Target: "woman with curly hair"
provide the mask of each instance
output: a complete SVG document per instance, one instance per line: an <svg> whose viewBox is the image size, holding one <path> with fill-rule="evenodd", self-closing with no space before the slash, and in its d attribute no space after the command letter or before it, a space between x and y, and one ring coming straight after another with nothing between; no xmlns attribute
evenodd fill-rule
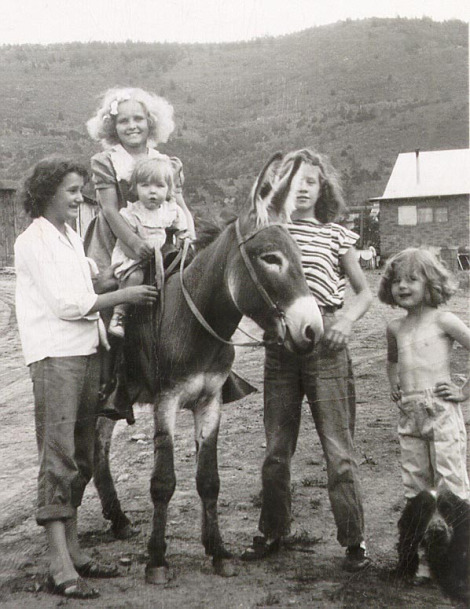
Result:
<svg viewBox="0 0 470 609"><path fill-rule="evenodd" d="M25 362L29 368L33 386L37 443L39 452L38 499L36 515L37 523L45 528L50 560L49 586L52 592L71 598L94 598L100 594L84 581L83 577L114 577L118 575L116 567L99 563L79 546L77 531L77 509L81 503L84 491L92 475L94 443L100 373L98 351L100 343L107 346L106 334L98 311L120 304L152 304L158 295L154 286L135 286L107 293L96 294L106 290L110 275L106 273L92 280L93 265L85 256L81 239L69 224L77 219L79 206L83 201L82 190L87 178L87 170L81 165L64 157L49 157L37 163L25 181L21 196L24 209L33 221L15 242L16 289L16 313Z"/></svg>
<svg viewBox="0 0 470 609"><path fill-rule="evenodd" d="M300 247L303 268L310 290L316 299L323 317L324 335L318 347L310 354L302 356L291 353L283 345L270 345L266 347L264 379L264 420L267 445L262 471L263 499L259 525L262 535L254 537L253 544L241 557L245 560L255 560L279 550L284 537L289 536L291 523L291 461L295 451L300 424L302 399L307 397L326 460L329 496L336 524L338 542L346 548L345 568L356 572L370 564L364 541L364 522L357 463L354 454L353 438L355 419L355 388L347 345L355 322L365 314L371 304L372 296L353 249L359 236L335 222L347 211L337 175L325 156L311 149L303 149L286 154L277 171L281 179L300 159L300 167L293 180L289 194L292 212L292 223L287 227ZM356 295L347 310L342 312L347 277Z"/></svg>

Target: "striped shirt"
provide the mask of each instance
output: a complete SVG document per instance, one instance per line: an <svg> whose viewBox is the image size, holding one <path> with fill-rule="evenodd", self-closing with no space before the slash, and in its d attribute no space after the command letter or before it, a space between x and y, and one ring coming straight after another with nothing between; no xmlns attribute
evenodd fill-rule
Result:
<svg viewBox="0 0 470 609"><path fill-rule="evenodd" d="M340 261L341 257L356 243L359 238L357 234L338 224L334 223L323 224L315 219L299 219L288 225L289 231L299 245L301 252L301 260L307 283L319 306L339 308L343 305L346 285L345 276Z"/></svg>

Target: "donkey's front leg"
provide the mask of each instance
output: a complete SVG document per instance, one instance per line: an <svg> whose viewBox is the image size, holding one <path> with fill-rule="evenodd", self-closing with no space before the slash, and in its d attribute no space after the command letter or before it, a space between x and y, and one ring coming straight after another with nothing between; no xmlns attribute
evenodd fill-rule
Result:
<svg viewBox="0 0 470 609"><path fill-rule="evenodd" d="M224 576L231 576L235 574L231 566L225 563L225 559L231 558L232 554L225 548L220 534L218 522L217 506L220 483L217 462L217 442L220 420L220 403L218 397L195 408L195 428L197 459L197 469L196 480L197 488L202 504L202 542L205 548L206 554L213 557L213 565L217 574Z"/></svg>
<svg viewBox="0 0 470 609"><path fill-rule="evenodd" d="M146 582L159 585L166 584L172 577L165 557L166 551L165 533L166 529L168 504L175 490L176 482L174 467L174 449L173 445L177 400L163 400L155 406L154 457L154 466L151 479L151 496L154 506L153 527L150 539L148 543L149 559L146 569Z"/></svg>

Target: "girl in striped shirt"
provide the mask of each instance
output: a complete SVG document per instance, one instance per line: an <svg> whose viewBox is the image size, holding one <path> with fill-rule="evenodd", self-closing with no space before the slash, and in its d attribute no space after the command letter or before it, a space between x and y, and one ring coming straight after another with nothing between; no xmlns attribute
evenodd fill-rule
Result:
<svg viewBox="0 0 470 609"><path fill-rule="evenodd" d="M303 267L308 284L322 311L324 327L324 338L311 354L301 356L290 352L283 345L270 345L266 347L264 383L264 418L267 446L262 472L263 500L259 526L260 533L242 556L245 560L257 560L280 549L283 538L289 535L291 515L290 471L299 431L302 400L306 395L326 460L329 496L337 528L338 542L347 549L343 567L350 571L358 571L370 563L364 541L364 522L357 463L354 455L355 391L351 363L347 347L354 323L366 313L372 301L372 295L354 252L358 235L334 222L345 213L346 208L336 173L324 156L310 149L304 149L286 154L279 168L279 178L287 173L296 159L300 157L301 165L292 182L289 195L293 212L289 230L300 247ZM356 296L343 313L346 277Z"/></svg>

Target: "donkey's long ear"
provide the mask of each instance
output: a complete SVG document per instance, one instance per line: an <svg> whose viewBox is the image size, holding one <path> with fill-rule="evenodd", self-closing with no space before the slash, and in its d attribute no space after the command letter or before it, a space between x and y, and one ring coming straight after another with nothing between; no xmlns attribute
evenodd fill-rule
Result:
<svg viewBox="0 0 470 609"><path fill-rule="evenodd" d="M249 212L250 216L254 216L256 225L267 225L269 222L268 215L268 211L273 193L273 183L275 182L277 170L282 160L283 156L281 152L275 152L270 158L263 167L252 188L249 199Z"/></svg>
<svg viewBox="0 0 470 609"><path fill-rule="evenodd" d="M294 209L295 205L294 198L289 196L293 180L302 162L301 158L297 157L293 160L292 165L287 173L280 180L278 176L278 170L283 158L282 153L276 153L269 160L264 167L253 187L251 195L251 214L256 215L256 225L265 225L271 222L281 222L285 223L290 221L290 215Z"/></svg>
<svg viewBox="0 0 470 609"><path fill-rule="evenodd" d="M300 156L296 156L289 171L280 179L275 183L270 203L270 211L276 215L281 221L289 222L291 213L295 210L295 200L294 196L290 196L292 184L302 162L302 158Z"/></svg>

